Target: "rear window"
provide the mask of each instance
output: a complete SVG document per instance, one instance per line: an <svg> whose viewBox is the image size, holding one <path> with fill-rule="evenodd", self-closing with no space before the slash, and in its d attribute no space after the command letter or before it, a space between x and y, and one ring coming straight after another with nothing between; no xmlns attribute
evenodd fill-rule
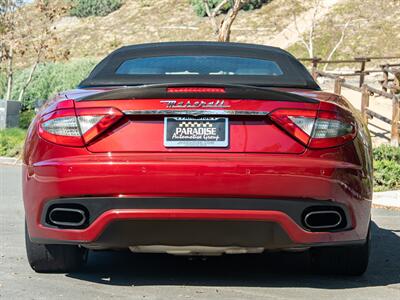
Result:
<svg viewBox="0 0 400 300"><path fill-rule="evenodd" d="M283 73L277 62L269 60L262 59L227 56L169 56L151 57L130 59L123 62L117 69L115 73L118 75L203 75L233 75L244 76L248 75L253 76L282 76Z"/></svg>
<svg viewBox="0 0 400 300"><path fill-rule="evenodd" d="M290 87L320 89L303 65L287 52L276 48L258 45L211 42L175 42L173 43L161 43L127 46L114 51L99 63L85 80L80 83L80 87L119 86L133 86L157 84L211 84L249 85L269 87Z"/></svg>

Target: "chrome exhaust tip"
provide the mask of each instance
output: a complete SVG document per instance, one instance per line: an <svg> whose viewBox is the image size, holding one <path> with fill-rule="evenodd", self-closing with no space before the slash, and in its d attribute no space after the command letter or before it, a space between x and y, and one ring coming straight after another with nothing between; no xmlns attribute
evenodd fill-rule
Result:
<svg viewBox="0 0 400 300"><path fill-rule="evenodd" d="M55 208L51 209L48 215L48 218L51 224L53 225L65 227L79 227L85 224L85 223L87 219L86 214L84 210L75 208L67 208L57 207L59 208Z"/></svg>
<svg viewBox="0 0 400 300"><path fill-rule="evenodd" d="M339 211L333 210L322 210L318 211L312 211L307 213L304 217L304 223L307 228L314 230L320 230L335 229L339 227L342 223L343 218Z"/></svg>

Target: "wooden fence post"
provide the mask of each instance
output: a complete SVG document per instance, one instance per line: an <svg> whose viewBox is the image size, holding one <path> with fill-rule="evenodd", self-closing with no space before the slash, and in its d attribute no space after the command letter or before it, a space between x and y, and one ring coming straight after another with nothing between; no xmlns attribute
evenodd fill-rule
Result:
<svg viewBox="0 0 400 300"><path fill-rule="evenodd" d="M334 85L334 93L340 95L341 95L342 84L344 81L344 79L340 77L336 77Z"/></svg>
<svg viewBox="0 0 400 300"><path fill-rule="evenodd" d="M367 125L368 123L368 116L367 109L369 106L369 99L370 95L367 84L363 84L361 93L362 91L361 106L361 112L362 118Z"/></svg>
<svg viewBox="0 0 400 300"><path fill-rule="evenodd" d="M398 70L393 72L394 76L393 93L400 93L400 70L399 72Z"/></svg>
<svg viewBox="0 0 400 300"><path fill-rule="evenodd" d="M321 59L316 57L315 57L313 58L312 59L312 76L314 80L317 80L318 76L318 64Z"/></svg>
<svg viewBox="0 0 400 300"><path fill-rule="evenodd" d="M388 81L389 77L389 73L388 70L389 66L387 65L381 65L381 66L383 73L382 90L386 92L387 92L387 88L389 80Z"/></svg>
<svg viewBox="0 0 400 300"><path fill-rule="evenodd" d="M397 97L393 95L392 102L392 115L391 134L391 145L394 146L398 147L399 145L399 130L400 112L399 101L398 97Z"/></svg>
<svg viewBox="0 0 400 300"><path fill-rule="evenodd" d="M365 77L365 73L366 61L368 61L364 58L361 60L360 75L359 87L362 87L364 83Z"/></svg>

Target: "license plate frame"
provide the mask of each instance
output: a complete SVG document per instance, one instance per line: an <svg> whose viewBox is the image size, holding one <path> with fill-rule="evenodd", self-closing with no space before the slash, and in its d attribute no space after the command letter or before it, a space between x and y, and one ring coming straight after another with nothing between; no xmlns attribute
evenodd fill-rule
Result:
<svg viewBox="0 0 400 300"><path fill-rule="evenodd" d="M225 117L201 117L197 118L193 117L164 117L164 147L197 148L204 148L229 147L229 120ZM177 132L177 128L180 128L179 132Z"/></svg>

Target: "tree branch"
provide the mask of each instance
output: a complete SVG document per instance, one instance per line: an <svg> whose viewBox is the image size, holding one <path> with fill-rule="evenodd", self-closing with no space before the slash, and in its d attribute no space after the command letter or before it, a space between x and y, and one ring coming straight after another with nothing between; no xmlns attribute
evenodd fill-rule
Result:
<svg viewBox="0 0 400 300"><path fill-rule="evenodd" d="M312 58L314 57L314 36L316 25L316 21L320 6L321 2L320 0L317 0L313 3L315 3L314 13L313 14L311 26L311 29L309 33L309 42L308 40L309 48L309 57Z"/></svg>
<svg viewBox="0 0 400 300"><path fill-rule="evenodd" d="M214 17L215 17L220 13L223 6L227 4L229 0L224 0L222 1L214 8L213 13Z"/></svg>
<svg viewBox="0 0 400 300"><path fill-rule="evenodd" d="M18 101L20 101L21 102L26 91L26 90L30 84L33 78L33 74L34 74L40 62L40 60L36 60L29 74L28 78L21 89L19 94Z"/></svg>
<svg viewBox="0 0 400 300"><path fill-rule="evenodd" d="M11 44L10 47L8 51L8 61L7 80L7 91L5 99L6 100L8 101L12 99L11 98L13 87L13 47Z"/></svg>
<svg viewBox="0 0 400 300"><path fill-rule="evenodd" d="M210 4L208 0L203 0L203 2L205 9L207 15L212 25L214 32L214 34L218 34L219 28L216 19L216 15L215 17L214 10L212 13L210 9Z"/></svg>
<svg viewBox="0 0 400 300"><path fill-rule="evenodd" d="M341 32L341 36L340 38L329 54L327 58L327 61L331 60L332 57L344 40L346 31L350 23L350 20L348 20L345 24ZM323 69L324 73L327 70L329 63L326 63Z"/></svg>
<svg viewBox="0 0 400 300"><path fill-rule="evenodd" d="M292 10L293 21L295 29L297 33L301 43L304 45L308 53L309 52L310 54L310 50L309 45L303 36L303 34L300 30L298 26L297 20L297 16L294 10ZM294 0L291 1L293 6L297 5L296 1ZM310 58L312 58L311 56Z"/></svg>
<svg viewBox="0 0 400 300"><path fill-rule="evenodd" d="M211 17L211 14L209 2L208 0L203 0L203 4L205 8L206 15L209 17Z"/></svg>
<svg viewBox="0 0 400 300"><path fill-rule="evenodd" d="M234 0L234 4L232 8L230 9L225 17L221 23L219 30L219 34L218 39L219 42L230 42L231 27L238 14L240 9L241 9L244 4L248 3L249 0Z"/></svg>

